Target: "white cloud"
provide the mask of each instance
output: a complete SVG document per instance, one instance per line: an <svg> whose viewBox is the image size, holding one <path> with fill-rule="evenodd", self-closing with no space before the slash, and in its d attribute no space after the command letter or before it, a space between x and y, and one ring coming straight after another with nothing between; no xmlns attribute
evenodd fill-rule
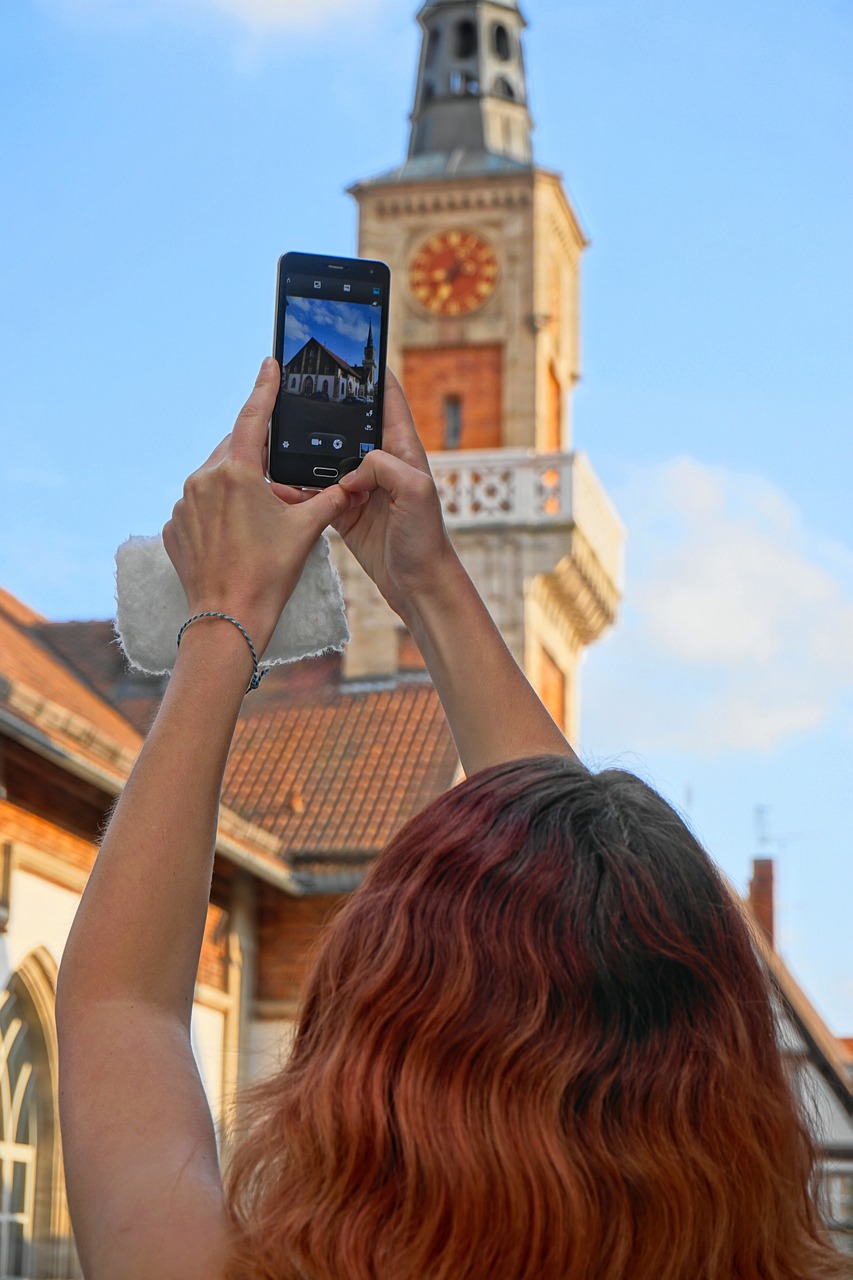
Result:
<svg viewBox="0 0 853 1280"><path fill-rule="evenodd" d="M584 719L594 735L640 750L669 747L711 753L726 749L767 751L789 738L817 728L853 688L853 559L850 549L831 545L811 534L791 498L761 477L706 466L689 457L638 472L615 498L628 528L628 582L623 619L613 634L590 659L584 679Z"/></svg>
<svg viewBox="0 0 853 1280"><path fill-rule="evenodd" d="M181 21L189 17L210 14L225 14L253 32L276 31L305 31L323 28L333 23L363 22L376 12L381 0L360 0L356 6L349 0L272 0L41 0L47 5L77 19L99 19L132 29L152 16L167 17Z"/></svg>
<svg viewBox="0 0 853 1280"><path fill-rule="evenodd" d="M206 3L210 7L226 13L253 28L288 29L312 29L325 26L334 21L348 20L356 16L361 21L370 15L376 8L376 0L361 0L354 6L351 0L310 0L309 4L302 0L195 0L199 7Z"/></svg>
<svg viewBox="0 0 853 1280"><path fill-rule="evenodd" d="M299 341L306 342L310 339L311 335L310 327L296 314L288 315L287 330L288 337Z"/></svg>

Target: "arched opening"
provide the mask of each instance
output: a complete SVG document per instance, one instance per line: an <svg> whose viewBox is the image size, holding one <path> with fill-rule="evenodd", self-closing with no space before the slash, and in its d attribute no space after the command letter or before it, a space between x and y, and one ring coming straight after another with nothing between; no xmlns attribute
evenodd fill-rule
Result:
<svg viewBox="0 0 853 1280"><path fill-rule="evenodd" d="M463 20L456 25L455 57L462 59L467 59L475 56L477 52L477 31L474 22L467 20Z"/></svg>
<svg viewBox="0 0 853 1280"><path fill-rule="evenodd" d="M444 400L444 432L443 447L447 450L459 448L462 430L462 406L461 399L457 396L447 396Z"/></svg>
<svg viewBox="0 0 853 1280"><path fill-rule="evenodd" d="M451 72L450 78L450 93L456 96L476 96L479 92L480 87L479 82L475 76L458 70Z"/></svg>
<svg viewBox="0 0 853 1280"><path fill-rule="evenodd" d="M494 54L502 61L508 61L511 56L511 37L506 27L503 24L495 23L492 29L492 46Z"/></svg>
<svg viewBox="0 0 853 1280"><path fill-rule="evenodd" d="M493 90L494 95L505 99L514 101L516 97L514 88L510 82L506 77L501 76L497 78L494 83Z"/></svg>
<svg viewBox="0 0 853 1280"><path fill-rule="evenodd" d="M313 393L314 389L314 380L310 375L304 378L302 390L303 395L307 396Z"/></svg>
<svg viewBox="0 0 853 1280"><path fill-rule="evenodd" d="M425 103L433 99L435 95L435 87L431 81L425 81L422 92L422 101Z"/></svg>
<svg viewBox="0 0 853 1280"><path fill-rule="evenodd" d="M38 1133L33 1055L29 1042L28 1030L15 999L7 989L0 994L0 1187L3 1191L0 1206L0 1274L6 1277L24 1277L30 1275L34 1244L35 1177Z"/></svg>

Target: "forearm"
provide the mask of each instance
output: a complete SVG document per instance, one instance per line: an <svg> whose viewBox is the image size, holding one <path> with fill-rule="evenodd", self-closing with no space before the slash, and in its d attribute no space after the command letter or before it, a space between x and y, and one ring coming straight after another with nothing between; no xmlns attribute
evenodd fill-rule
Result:
<svg viewBox="0 0 853 1280"><path fill-rule="evenodd" d="M209 898L220 788L235 723L253 665L244 639L229 622L207 619L187 629L166 696L113 815L80 904L63 955L57 990L57 1018L77 1002L131 1000L155 1005L180 1017L188 1031Z"/></svg>
<svg viewBox="0 0 853 1280"><path fill-rule="evenodd" d="M454 554L449 561L438 585L408 603L404 618L422 654L445 711L466 775L505 760L541 754L575 754L513 657L464 568Z"/></svg>

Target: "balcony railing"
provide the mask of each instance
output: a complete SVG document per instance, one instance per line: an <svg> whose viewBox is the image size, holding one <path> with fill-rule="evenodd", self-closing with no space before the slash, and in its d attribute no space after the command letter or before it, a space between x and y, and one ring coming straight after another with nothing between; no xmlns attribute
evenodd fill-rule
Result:
<svg viewBox="0 0 853 1280"><path fill-rule="evenodd" d="M623 586L623 550L626 531L584 453L537 454L524 449L497 449L436 452L430 454L430 463L438 488L448 529L461 530L500 525L533 528L578 527L618 591Z"/></svg>

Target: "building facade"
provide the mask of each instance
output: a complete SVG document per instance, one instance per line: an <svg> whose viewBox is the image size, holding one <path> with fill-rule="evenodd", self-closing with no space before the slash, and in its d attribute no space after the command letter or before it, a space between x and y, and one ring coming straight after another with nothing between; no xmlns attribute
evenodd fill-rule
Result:
<svg viewBox="0 0 853 1280"><path fill-rule="evenodd" d="M369 401L375 396L376 361L371 324L367 332L362 365L355 366L348 363L315 338L310 338L300 350L286 363L282 372L282 386L288 394L308 396L319 395L331 400L340 401L348 400Z"/></svg>

